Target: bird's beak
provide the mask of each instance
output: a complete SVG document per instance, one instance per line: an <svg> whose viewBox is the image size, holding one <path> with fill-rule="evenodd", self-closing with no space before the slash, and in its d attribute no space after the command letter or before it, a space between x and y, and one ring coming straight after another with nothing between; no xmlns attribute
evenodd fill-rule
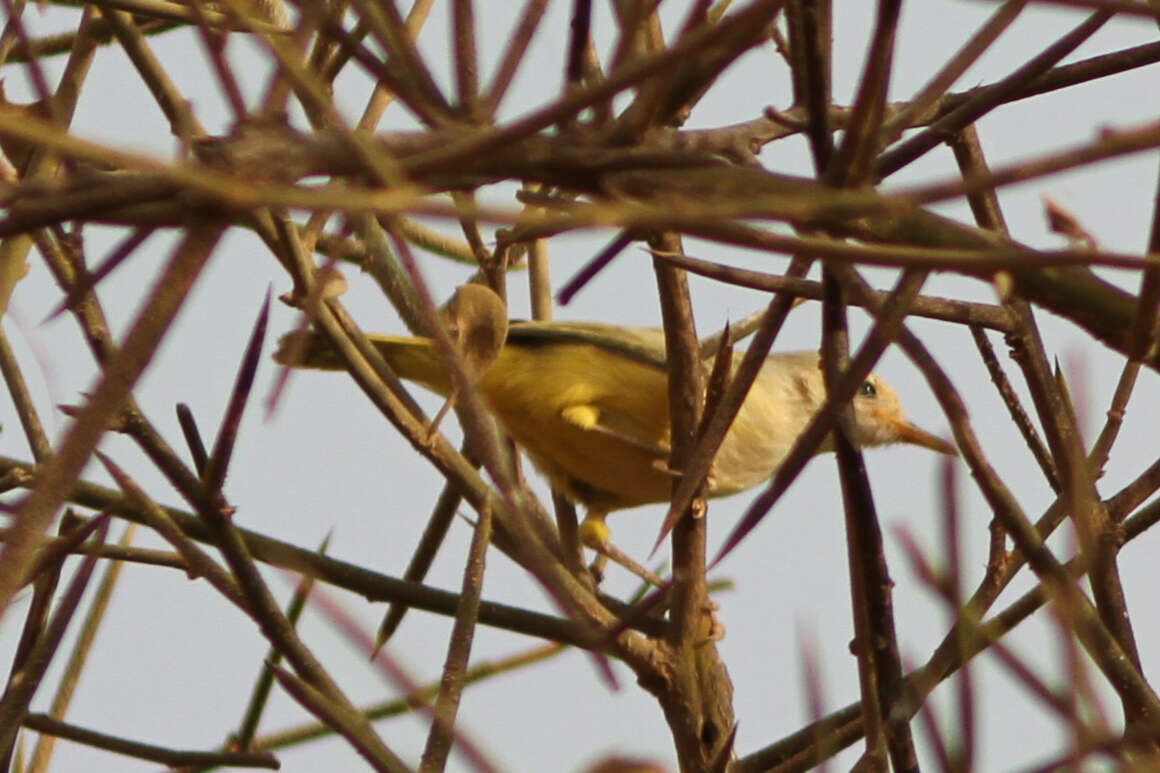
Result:
<svg viewBox="0 0 1160 773"><path fill-rule="evenodd" d="M912 444L927 448L943 454L954 455L958 454L956 447L952 444L904 420L898 420L893 424L893 429L897 442Z"/></svg>

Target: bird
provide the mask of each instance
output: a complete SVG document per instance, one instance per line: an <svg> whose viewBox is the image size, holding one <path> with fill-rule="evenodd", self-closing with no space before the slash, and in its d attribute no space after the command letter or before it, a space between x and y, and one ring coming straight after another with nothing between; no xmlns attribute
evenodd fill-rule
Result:
<svg viewBox="0 0 1160 773"><path fill-rule="evenodd" d="M663 330L589 322L507 321L506 306L487 288L471 284L462 286L447 308L449 327L465 353L466 368L496 420L558 492L588 509L579 534L583 543L601 553L610 545L610 532L604 521L609 512L670 500L674 473L668 469L670 438L667 364ZM756 487L772 477L827 396L818 351L796 351L769 354L720 447L708 478L708 497L723 497ZM860 447L907 443L953 456L955 446L906 420L897 392L876 374L869 374L854 395L854 443ZM433 339L415 336L371 335L370 341L397 375L454 401L453 383ZM303 329L283 336L273 358L292 368L336 370L346 367L324 336ZM832 436L819 445L818 453L835 450Z"/></svg>

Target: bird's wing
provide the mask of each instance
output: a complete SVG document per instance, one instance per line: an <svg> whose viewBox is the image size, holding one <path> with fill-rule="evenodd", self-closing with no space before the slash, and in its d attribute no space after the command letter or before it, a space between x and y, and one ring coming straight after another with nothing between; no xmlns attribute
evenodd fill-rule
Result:
<svg viewBox="0 0 1160 773"><path fill-rule="evenodd" d="M627 415L615 407L603 410L594 404L570 404L560 411L561 419L582 430L598 434L632 446L662 460L667 459L670 452L667 442L650 442L641 438L646 435L655 435L655 431L642 425L635 417L626 422Z"/></svg>
<svg viewBox="0 0 1160 773"><path fill-rule="evenodd" d="M556 418L576 429L595 432L653 451L660 449L668 453L667 392L662 333L654 331L584 323L521 323L514 325L498 364L484 381L495 403L510 407L505 421L520 422L532 420L531 405L551 405Z"/></svg>
<svg viewBox="0 0 1160 773"><path fill-rule="evenodd" d="M627 327L591 322L537 322L522 321L510 323L507 340L530 346L558 342L565 342L589 344L656 368L667 370L663 330L653 328Z"/></svg>
<svg viewBox="0 0 1160 773"><path fill-rule="evenodd" d="M611 362L600 357L570 359L570 364L585 363L593 370L581 380L592 389L578 391L575 400L568 400L561 413L563 419L578 428L600 433L633 445L652 454L664 457L668 456L667 400L659 409L666 416L663 432L658 433L656 394L667 395L665 384L667 367L663 331L655 328L626 327L588 322L556 322L546 323L526 322L513 325L508 340L520 346L534 347L550 344L579 344L592 346L627 363L614 367Z"/></svg>

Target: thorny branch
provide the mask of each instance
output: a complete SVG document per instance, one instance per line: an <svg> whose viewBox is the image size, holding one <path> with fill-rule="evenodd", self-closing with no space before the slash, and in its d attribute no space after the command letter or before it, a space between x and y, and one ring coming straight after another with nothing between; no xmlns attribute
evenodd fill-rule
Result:
<svg viewBox="0 0 1160 773"><path fill-rule="evenodd" d="M979 120L1016 102L1091 86L1160 60L1156 43L1059 63L1115 16L1154 18L1154 7L1104 0L1057 0L1090 10L1088 18L993 82L952 93L958 78L1040 2L1004 1L910 99L891 86L904 19L895 0L877 2L851 106L835 103L831 44L836 17L830 0L755 0L736 4L693 1L678 15L656 2L614 2L615 39L598 41L597 3L526 0L503 41L484 40L485 3L454 0L444 29L450 60L439 63L419 40L433 3L417 0L405 15L396 2L237 0L192 7L160 0L112 0L84 7L66 35L33 36L21 0L4 0L0 67L26 75L35 101L22 105L0 96L0 311L19 293L32 254L42 259L63 295L43 310L71 313L96 364L96 379L60 439L50 439L27 369L0 333L0 370L34 464L0 457L0 485L29 493L4 500L13 517L0 534L0 609L28 583L36 589L0 709L2 753L14 760L18 728L172 765L277 764L249 747L260 709L248 717L243 749L190 753L74 725L28 708L99 559L181 569L250 617L279 660L264 673L379 770L407 770L280 611L258 566L281 567L393 605L384 639L409 609L456 617L422 770L443 770L458 734L454 726L476 627L489 626L588 649L602 678L615 680L606 658L622 661L659 703L682 771L804 770L864 736L866 769L918 769L910 721L919 711L938 730L925 698L943 680L1044 604L1052 604L1061 638L1081 644L1122 705L1123 733L1054 695L1008 648L997 649L1020 683L1037 694L1074 735L1073 766L1096 754L1140 761L1160 747L1160 701L1146 678L1119 548L1156 522L1160 473L1152 463L1115 497L1097 490L1140 366L1160 372L1160 204L1146 251L1127 255L1076 242L1063 251L1033 248L1011 236L996 192L1007 186L1157 150L1160 124L1101 129L1092 139L990 168L983 157ZM526 254L536 319L553 317L550 248L561 235L601 231L615 236L560 293L566 300L631 253L633 240L651 245L667 344L671 509L661 534L671 542L673 581L641 602L623 602L599 590L580 559L575 514L561 494L552 520L523 479L511 442L497 433L465 355L443 323L419 253L466 262L502 296L510 295ZM228 479L264 336L258 324L211 452L188 408L181 421L196 462L188 466L138 407L133 393L228 233L251 231L293 289L287 298L332 346L371 406L447 479L433 523L401 580L240 528L233 521ZM737 760L732 682L721 654L707 575L704 494L712 487L715 456L796 298L821 299L828 399L732 534L723 555L744 540L819 447L837 448L847 520L852 609L863 702ZM895 342L929 380L994 520L991 561L972 595L958 553L966 527L947 503L949 577L912 545L913 563L956 615L951 630L923 667L903 678L887 562L876 506L852 432L849 401L881 354ZM461 453L436 430L329 284L336 261L353 261L369 272L410 329L432 336L451 380L465 441ZM909 323L918 316L967 326L1053 502L1035 524L980 444L963 396ZM163 115L178 151L170 158L144 154L71 125L96 49L108 45L124 51L135 89ZM1036 317L1045 310L1126 360L1104 432L1091 450L1083 445L1075 400L1052 366ZM749 355L709 376L685 272L770 294ZM793 86L793 103L782 110L754 102L750 120L687 130L706 96L725 89L740 58L775 51ZM175 245L115 340L100 302L109 274L149 252L151 235L176 232ZM111 455L99 457L122 491L91 485L80 476L110 430L127 435L184 500L189 513L162 507ZM520 565L551 599L554 615L482 600L483 558L490 543ZM228 115L224 132L178 84L168 30L191 28ZM565 5L571 23L559 46L560 91L534 105L514 105L519 76L540 65L532 53L556 5ZM458 595L419 585L461 503L476 512L475 537ZM948 179L902 189L872 187L945 142L959 165ZM791 178L762 166L763 148L800 132L807 139L815 176ZM918 294L933 271L957 272L995 290L996 303ZM974 690L964 675L959 694L965 750L936 737L932 745L948 769L970 770ZM169 543L173 553L103 544L109 516L140 523ZM689 236L766 257L762 272L684 254ZM125 235L106 260L90 264L83 236L89 224L113 225ZM869 309L876 325L850 359L846 307ZM988 620L987 612L1025 566L1038 587ZM233 58L239 35L254 43L268 65L260 82ZM1012 384L984 329L1004 334L1025 383ZM334 94L352 79L368 87L361 117L351 118ZM1045 540L1070 515L1080 540L1074 558ZM974 225L933 213L932 204L966 197ZM890 292L868 286L862 268L901 269ZM71 513L58 537L47 536L66 503L100 515L82 523ZM418 130L378 131L392 102ZM67 555L83 555L62 597L51 603ZM1092 269L1135 271L1132 292ZM511 204L496 203L489 186L520 183ZM53 84L48 59L69 55ZM35 753L37 770L48 764L50 742ZM823 266L821 283L804 278L813 263ZM1088 574L1092 601L1073 581ZM768 257L792 257L779 272Z"/></svg>

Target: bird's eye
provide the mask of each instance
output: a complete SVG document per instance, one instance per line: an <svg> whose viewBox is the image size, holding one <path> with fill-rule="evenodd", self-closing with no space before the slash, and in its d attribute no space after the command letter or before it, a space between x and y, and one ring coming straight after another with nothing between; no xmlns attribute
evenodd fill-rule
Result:
<svg viewBox="0 0 1160 773"><path fill-rule="evenodd" d="M877 396L877 388L871 380L865 380L859 388L859 395L863 397L872 398Z"/></svg>

